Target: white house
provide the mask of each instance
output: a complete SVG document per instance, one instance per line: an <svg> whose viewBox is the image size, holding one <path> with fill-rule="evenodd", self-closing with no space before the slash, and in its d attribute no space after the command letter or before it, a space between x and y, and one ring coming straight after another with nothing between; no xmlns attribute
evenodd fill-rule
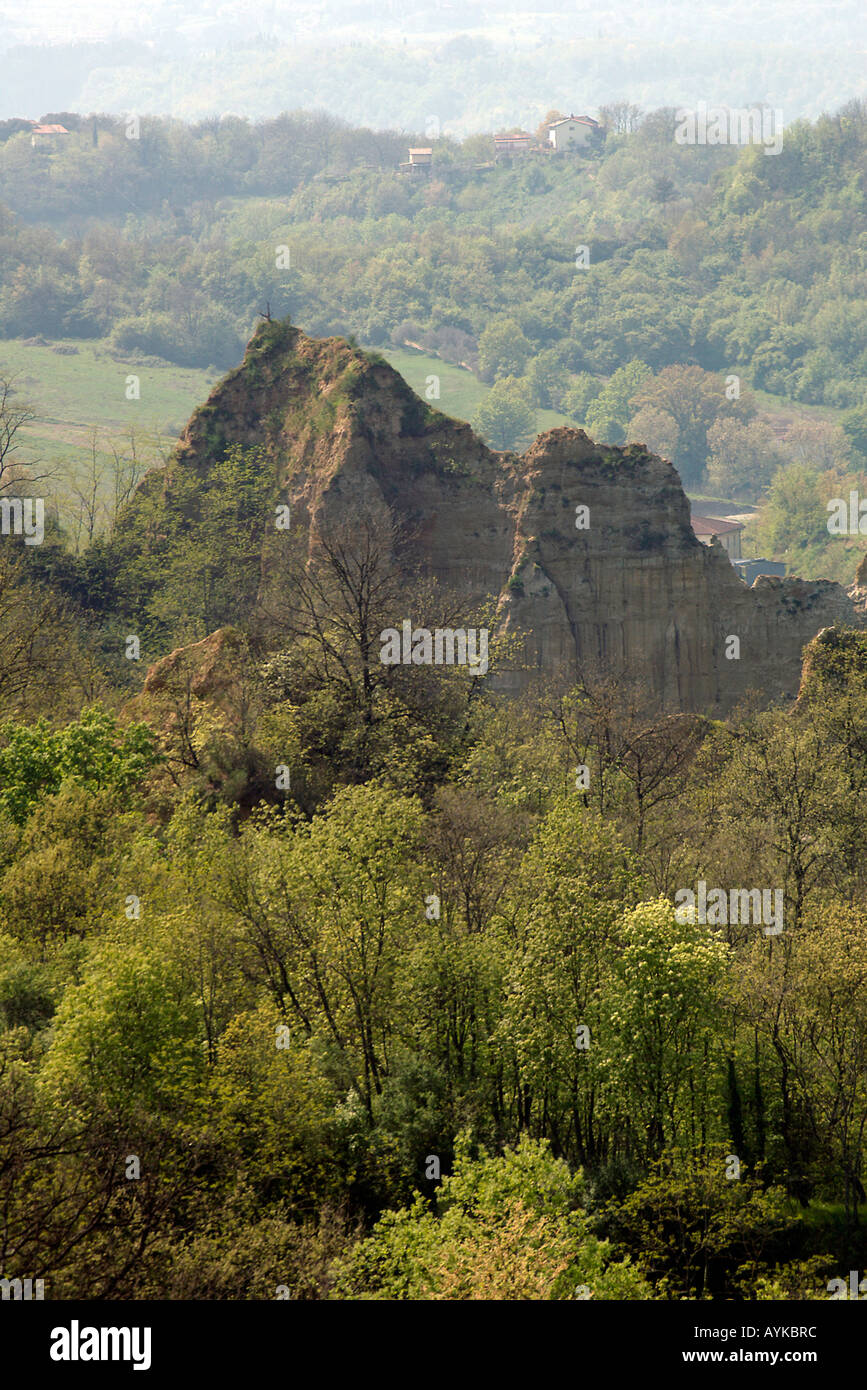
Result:
<svg viewBox="0 0 867 1390"><path fill-rule="evenodd" d="M559 151L586 146L594 132L600 128L599 123L590 117L570 115L549 125L549 140L555 150Z"/></svg>

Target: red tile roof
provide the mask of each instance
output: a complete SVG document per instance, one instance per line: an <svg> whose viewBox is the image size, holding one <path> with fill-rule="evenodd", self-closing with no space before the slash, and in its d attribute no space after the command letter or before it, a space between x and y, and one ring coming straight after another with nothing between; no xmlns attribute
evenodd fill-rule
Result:
<svg viewBox="0 0 867 1390"><path fill-rule="evenodd" d="M584 116L577 116L571 115L568 117L564 117L557 121L550 123L548 128L551 129L562 124L569 122L573 122L588 125L596 128L599 124L595 119Z"/></svg>

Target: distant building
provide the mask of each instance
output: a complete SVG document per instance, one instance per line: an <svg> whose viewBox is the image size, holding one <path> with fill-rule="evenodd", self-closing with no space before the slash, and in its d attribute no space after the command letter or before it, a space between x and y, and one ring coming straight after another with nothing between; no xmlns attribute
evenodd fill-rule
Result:
<svg viewBox="0 0 867 1390"><path fill-rule="evenodd" d="M500 157L505 156L521 155L530 151L536 144L535 137L528 133L517 133L508 135L495 135L493 139L495 154Z"/></svg>
<svg viewBox="0 0 867 1390"><path fill-rule="evenodd" d="M741 559L741 535L745 526L739 522L706 517L693 514L691 518L692 528L697 538L704 544L710 544L714 535L718 538L732 561Z"/></svg>
<svg viewBox="0 0 867 1390"><path fill-rule="evenodd" d="M775 577L785 577L786 571L786 565L782 562L777 562L761 558L747 560L743 559L733 560L734 566L745 583L751 587L756 578L763 575L769 575Z"/></svg>
<svg viewBox="0 0 867 1390"><path fill-rule="evenodd" d="M600 129L600 124L591 117L570 115L551 124L548 129L549 140L554 149L559 152L567 149L583 147L587 145L595 131Z"/></svg>
<svg viewBox="0 0 867 1390"><path fill-rule="evenodd" d="M31 145L35 147L39 143L43 143L52 141L57 137L70 134L64 126L57 124L34 124L31 130Z"/></svg>
<svg viewBox="0 0 867 1390"><path fill-rule="evenodd" d="M409 160L400 164L398 169L403 173L416 174L429 171L431 167L433 151L432 147L409 148Z"/></svg>

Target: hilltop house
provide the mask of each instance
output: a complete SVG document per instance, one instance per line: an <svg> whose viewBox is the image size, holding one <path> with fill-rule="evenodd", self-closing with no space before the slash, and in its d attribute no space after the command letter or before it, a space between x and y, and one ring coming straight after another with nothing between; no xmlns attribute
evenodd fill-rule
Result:
<svg viewBox="0 0 867 1390"><path fill-rule="evenodd" d="M535 137L527 132L504 135L494 135L493 140L496 157L519 155L529 152L535 145Z"/></svg>
<svg viewBox="0 0 867 1390"><path fill-rule="evenodd" d="M68 130L60 124L45 124L33 123L31 131L31 144L34 148L39 143L51 142L57 137L70 134Z"/></svg>
<svg viewBox="0 0 867 1390"><path fill-rule="evenodd" d="M408 152L409 160L400 164L398 169L402 173L418 174L429 172L432 164L433 147L411 147Z"/></svg>
<svg viewBox="0 0 867 1390"><path fill-rule="evenodd" d="M732 561L741 559L741 534L745 528L741 522L710 518L693 514L691 518L692 528L696 536L703 544L710 545L713 537L717 537Z"/></svg>
<svg viewBox="0 0 867 1390"><path fill-rule="evenodd" d="M591 117L570 115L551 124L548 129L549 140L555 151L559 152L564 150L586 146L595 132L600 129L600 124Z"/></svg>

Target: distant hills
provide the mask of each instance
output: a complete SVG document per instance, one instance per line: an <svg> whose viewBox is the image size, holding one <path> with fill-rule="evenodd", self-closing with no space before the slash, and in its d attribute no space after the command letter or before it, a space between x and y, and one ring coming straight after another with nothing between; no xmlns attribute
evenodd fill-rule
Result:
<svg viewBox="0 0 867 1390"><path fill-rule="evenodd" d="M432 115L445 132L459 137L503 123L536 125L550 105L591 108L621 98L649 107L709 101L740 105L767 99L790 119L816 116L865 91L864 60L867 38L862 7L848 0L833 7L774 2L739 14L730 7L661 3L611 10L556 0L541 8L513 5L362 5L340 0L323 5L270 3L206 6L159 4L129 23L112 6L91 6L76 20L45 4L23 17L15 12L0 28L5 34L0 119L19 114L38 116L41 109L127 110L197 119L229 111L254 118L274 116L288 106L320 108L355 123L403 130L422 129Z"/></svg>

